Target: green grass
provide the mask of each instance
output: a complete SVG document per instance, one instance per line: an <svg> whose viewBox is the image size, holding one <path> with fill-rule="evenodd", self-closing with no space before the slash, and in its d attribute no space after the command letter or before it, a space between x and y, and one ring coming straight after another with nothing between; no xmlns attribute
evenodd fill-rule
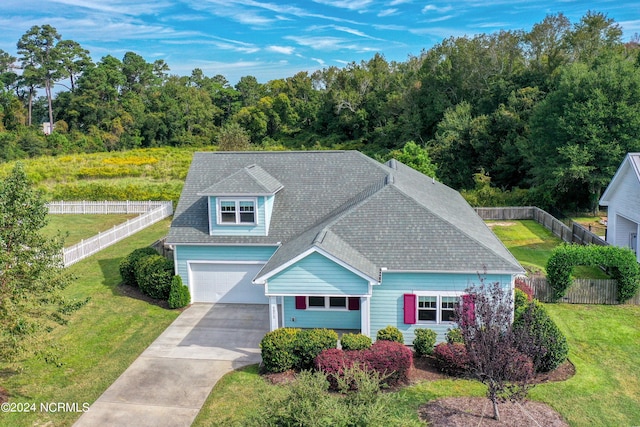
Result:
<svg viewBox="0 0 640 427"><path fill-rule="evenodd" d="M59 231L65 239L65 248L78 243L82 240L95 236L99 232L104 232L135 217L137 215L131 214L93 214L89 215L77 214L66 214L64 215L48 215L49 222L47 226L42 229L42 234L47 237L54 237Z"/></svg>
<svg viewBox="0 0 640 427"><path fill-rule="evenodd" d="M570 351L569 356L576 368L576 375L567 381L538 385L530 393L530 399L543 402L553 407L573 426L640 426L640 377L638 370L640 355L638 348L640 341L640 306L609 306L554 304L546 304L549 313L568 339ZM258 374L257 365L227 374L216 385L192 426L245 426L258 411L262 396L282 392L281 386L270 384ZM434 381L426 381L392 393L393 403L389 408L396 419L395 425L411 426L419 424L417 413L419 406L431 400L446 397L471 396L484 396L484 386L477 382L462 380L449 379Z"/></svg>
<svg viewBox="0 0 640 427"><path fill-rule="evenodd" d="M12 402L26 402L39 404L43 402L84 402L93 403L135 359L179 314L120 294L117 287L120 281L118 268L120 260L134 249L149 245L167 233L170 220L166 219L126 239L71 267L70 271L78 278L65 290L66 297L81 299L91 297L90 302L72 315L68 326L56 328L49 336L58 347L52 354L60 366L46 362L42 356L35 356L21 362L3 366L0 376L0 384L9 391ZM62 426L71 425L81 415L77 413L37 413L5 413L0 420L0 425L23 426L43 425Z"/></svg>
<svg viewBox="0 0 640 427"><path fill-rule="evenodd" d="M569 345L569 357L576 367L576 375L568 381L537 386L530 394L532 398L549 404L562 414L572 426L640 426L640 310L639 306L572 305L568 304L547 304L546 308L553 319L568 339Z"/></svg>
<svg viewBox="0 0 640 427"><path fill-rule="evenodd" d="M486 221L496 235L505 245L514 256L527 271L534 274L540 273L546 275L546 264L551 255L554 248L563 242L562 240L553 235L550 231L540 224L532 220L521 220L517 221ZM608 277L600 268L579 266L574 268L573 275L577 278L607 279Z"/></svg>

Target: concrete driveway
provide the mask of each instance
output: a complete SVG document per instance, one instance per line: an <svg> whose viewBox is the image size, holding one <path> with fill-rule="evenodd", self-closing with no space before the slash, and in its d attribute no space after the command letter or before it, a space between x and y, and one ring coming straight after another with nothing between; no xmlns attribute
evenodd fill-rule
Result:
<svg viewBox="0 0 640 427"><path fill-rule="evenodd" d="M268 306L244 304L194 304L183 312L132 364L73 425L79 427L112 426L161 427L190 426L216 382L225 374L235 369L261 361L259 343L269 328Z"/></svg>

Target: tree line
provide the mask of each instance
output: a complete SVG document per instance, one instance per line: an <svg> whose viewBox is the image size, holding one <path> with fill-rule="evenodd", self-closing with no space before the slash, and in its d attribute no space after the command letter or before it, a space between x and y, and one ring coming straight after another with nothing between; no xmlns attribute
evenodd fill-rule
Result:
<svg viewBox="0 0 640 427"><path fill-rule="evenodd" d="M150 63L134 52L127 52L121 60L109 54L93 64L88 51L75 41L65 39L50 25L34 26L17 41L17 57L0 50L0 160L4 161L33 156L164 146L198 146L217 145L219 149L357 149L381 160L394 157L472 196L476 204L529 204L566 209L596 209L599 198L627 151L640 151L640 37L624 42L620 25L602 13L589 12L573 24L561 13L548 16L528 31L502 31L470 37L451 37L403 62L388 61L381 55L340 68L332 67L260 83L255 76L244 76L233 86L223 75L207 76L198 68L187 76L173 75L163 59ZM56 123L50 136L42 133L41 122ZM53 91L54 85L64 85L64 90Z"/></svg>

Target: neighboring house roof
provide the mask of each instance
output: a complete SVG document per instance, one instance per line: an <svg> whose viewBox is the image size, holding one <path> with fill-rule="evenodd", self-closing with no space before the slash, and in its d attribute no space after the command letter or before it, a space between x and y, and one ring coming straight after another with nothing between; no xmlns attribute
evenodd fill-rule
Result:
<svg viewBox="0 0 640 427"><path fill-rule="evenodd" d="M627 170L631 169L632 173L631 175L634 176L638 183L640 183L640 153L627 153L624 159L602 196L600 200L599 204L603 206L608 206L615 191L620 184L622 177L626 175Z"/></svg>
<svg viewBox="0 0 640 427"><path fill-rule="evenodd" d="M396 161L381 164L356 151L308 151L304 152L289 152L195 153L166 243L173 244L275 244L281 245L258 275L258 282L276 273L305 252L316 249L339 259L365 275L377 281L382 267L389 271L488 272L520 273L525 271L458 192ZM256 165L282 185L274 201L269 236L209 236L206 195L235 188L229 181L234 175L246 181L245 167Z"/></svg>

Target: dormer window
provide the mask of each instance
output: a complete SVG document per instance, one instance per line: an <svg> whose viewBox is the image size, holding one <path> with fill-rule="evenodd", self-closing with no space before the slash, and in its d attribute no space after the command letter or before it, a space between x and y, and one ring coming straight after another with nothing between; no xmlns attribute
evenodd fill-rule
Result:
<svg viewBox="0 0 640 427"><path fill-rule="evenodd" d="M222 199L218 199L218 224L223 225L249 225L256 224L256 199L231 199L226 198Z"/></svg>

